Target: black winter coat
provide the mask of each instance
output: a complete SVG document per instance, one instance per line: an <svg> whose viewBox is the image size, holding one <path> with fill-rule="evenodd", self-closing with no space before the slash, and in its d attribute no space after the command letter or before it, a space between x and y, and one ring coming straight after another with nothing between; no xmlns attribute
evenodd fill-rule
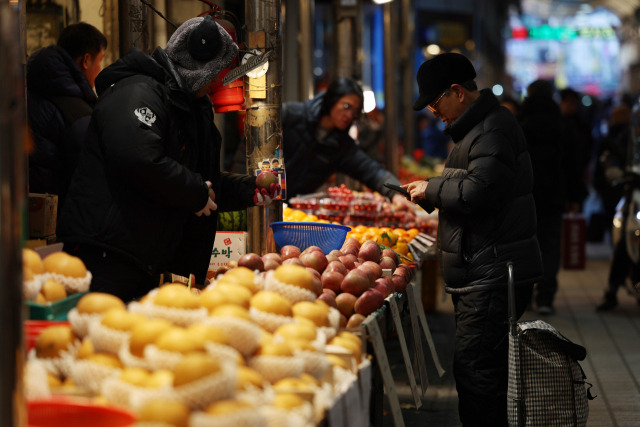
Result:
<svg viewBox="0 0 640 427"><path fill-rule="evenodd" d="M314 192L334 173L339 172L354 178L370 188L390 198L394 195L394 191L384 187L384 183L400 184L397 178L365 153L345 131L334 130L321 140L317 140L315 136L320 118L320 111L324 93L304 103L296 102L288 102L283 104L282 114L283 136L283 144L287 185L287 197L290 198L299 194L306 194Z"/></svg>
<svg viewBox="0 0 640 427"><path fill-rule="evenodd" d="M90 116L97 99L93 89L84 75L65 50L55 45L51 45L34 52L29 58L27 66L27 105L29 122L35 142L35 150L29 157L29 188L30 192L58 194L61 205L69 185L89 122Z"/></svg>
<svg viewBox="0 0 640 427"><path fill-rule="evenodd" d="M557 214L564 211L566 198L566 184L568 179L575 178L580 179L577 163L571 168L563 167L569 161L575 161L575 155L568 155L565 161L565 155L573 153L568 152L565 144L568 140L567 132L559 106L552 98L538 97L528 97L522 104L520 123L524 133L531 159L534 176L534 183L533 194L539 218L546 214Z"/></svg>
<svg viewBox="0 0 640 427"><path fill-rule="evenodd" d="M220 171L221 136L214 124L212 106L208 97L198 98L187 91L164 51L158 48L151 57L136 49L101 72L96 80L96 88L100 97L93 114L85 142L61 218L60 237L65 244L83 243L111 250L129 259L151 275L168 271L183 275L194 273L198 282L203 283L208 267L216 231L217 214L198 217L194 214L205 206L208 196L207 180L211 181L218 209L224 211L241 209L253 205L254 178Z"/></svg>
<svg viewBox="0 0 640 427"><path fill-rule="evenodd" d="M455 144L447 160L441 177L430 178L426 193L426 201L420 204L427 210L439 209L439 221L437 247L441 269L446 291L450 293L461 293L507 287L507 261L513 261L516 285L531 284L542 277L541 257L536 236L536 217L534 200L532 195L533 179L531 163L522 131L513 115L505 108L500 106L496 97L488 90L483 90L480 97L459 117L445 129Z"/></svg>

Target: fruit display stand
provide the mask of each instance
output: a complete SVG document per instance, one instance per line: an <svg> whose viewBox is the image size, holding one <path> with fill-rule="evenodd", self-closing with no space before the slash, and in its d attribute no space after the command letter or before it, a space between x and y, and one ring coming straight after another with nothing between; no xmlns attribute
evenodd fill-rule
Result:
<svg viewBox="0 0 640 427"><path fill-rule="evenodd" d="M367 352L372 355L373 363L379 368L373 370L372 379L372 390L370 412L371 425L382 426L383 402L385 394L388 400L392 416L395 426L404 426L402 415L394 381L389 364L386 345L391 337L397 337L402 353L403 360L416 410L422 406L421 399L425 394L428 384L426 365L427 361L426 352L430 353L431 359L439 376L443 375L444 371L438 357L421 302L416 294L417 282L414 278L407 286L405 292L391 294L385 300L385 305L368 316L363 322L361 326L366 332L367 338ZM422 345L424 336L428 347L424 349ZM411 354L415 356L412 360Z"/></svg>

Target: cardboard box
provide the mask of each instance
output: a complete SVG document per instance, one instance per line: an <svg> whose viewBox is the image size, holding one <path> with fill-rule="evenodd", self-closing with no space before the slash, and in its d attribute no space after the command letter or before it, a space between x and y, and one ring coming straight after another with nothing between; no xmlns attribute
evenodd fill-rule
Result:
<svg viewBox="0 0 640 427"><path fill-rule="evenodd" d="M29 193L29 237L46 237L56 234L58 196L51 194Z"/></svg>
<svg viewBox="0 0 640 427"><path fill-rule="evenodd" d="M241 256L246 254L247 250L247 239L248 233L244 231L238 232L217 232L210 260L209 271L214 271L223 266L232 260L237 261Z"/></svg>

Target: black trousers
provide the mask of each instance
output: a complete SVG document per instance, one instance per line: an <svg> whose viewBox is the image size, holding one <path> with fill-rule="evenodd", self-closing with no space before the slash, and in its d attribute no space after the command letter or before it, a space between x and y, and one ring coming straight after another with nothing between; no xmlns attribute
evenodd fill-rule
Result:
<svg viewBox="0 0 640 427"><path fill-rule="evenodd" d="M508 348L508 316L507 293L506 288L498 290L476 292L460 295L452 295L455 311L456 329L453 372L459 399L458 413L464 427L484 426L491 427L507 426ZM532 285L516 287L516 314L519 319L531 298Z"/></svg>
<svg viewBox="0 0 640 427"><path fill-rule="evenodd" d="M120 255L88 245L70 245L64 244L64 251L81 259L92 275L92 281L90 287L90 292L100 292L112 294L120 298L126 303L140 298L159 285L160 275L152 275L142 270L133 262Z"/></svg>
<svg viewBox="0 0 640 427"><path fill-rule="evenodd" d="M562 232L562 214L560 212L539 216L537 220L537 236L540 248L543 265L543 278L536 284L536 304L538 307L543 306L553 306L554 299L558 286L557 277L560 266L561 258Z"/></svg>

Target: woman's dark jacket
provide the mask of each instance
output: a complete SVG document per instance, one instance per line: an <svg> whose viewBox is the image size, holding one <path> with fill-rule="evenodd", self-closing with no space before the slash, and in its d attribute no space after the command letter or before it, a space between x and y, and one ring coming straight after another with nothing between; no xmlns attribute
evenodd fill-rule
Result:
<svg viewBox="0 0 640 427"><path fill-rule="evenodd" d="M315 135L321 116L320 112L324 93L304 103L296 102L284 102L282 112L283 142L286 176L287 198L314 192L336 171L354 178L370 188L390 198L394 195L393 191L384 187L384 183L400 184L396 177L367 155L355 142L346 131L332 130L323 140L316 140Z"/></svg>
<svg viewBox="0 0 640 427"><path fill-rule="evenodd" d="M35 150L29 157L29 192L58 194L61 205L71 179L90 118L97 99L92 87L80 69L65 50L55 45L51 45L34 52L29 58L27 66L27 105L29 122L35 143Z"/></svg>
<svg viewBox="0 0 640 427"><path fill-rule="evenodd" d="M199 283L203 283L208 268L216 230L217 212L199 217L194 214L205 206L208 196L207 180L211 181L218 209L224 211L241 209L253 204L254 179L245 175L236 175L220 171L221 136L214 124L212 106L208 97L197 98L185 89L179 76L163 50L158 48L151 57L136 49L101 72L96 80L99 101L93 113L85 142L61 218L60 237L66 244L82 243L111 250L129 259L151 275L167 271L183 275L194 273Z"/></svg>
<svg viewBox="0 0 640 427"><path fill-rule="evenodd" d="M445 129L455 144L446 162L442 176L431 178L426 191L426 201L421 204L427 210L439 209L439 220L437 249L446 292L461 293L507 287L507 261L513 261L516 285L530 284L541 278L542 270L540 254L536 234L536 220L535 203L532 195L533 173L525 139L515 118L509 110L500 106L496 97L488 90L483 90L480 97L459 117Z"/></svg>

